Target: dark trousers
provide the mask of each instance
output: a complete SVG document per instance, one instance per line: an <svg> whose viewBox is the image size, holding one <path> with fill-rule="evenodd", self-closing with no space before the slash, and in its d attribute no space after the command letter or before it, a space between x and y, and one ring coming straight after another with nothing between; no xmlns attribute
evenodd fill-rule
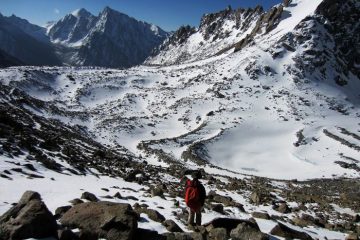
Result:
<svg viewBox="0 0 360 240"><path fill-rule="evenodd" d="M198 211L194 211L190 209L189 208L189 213L188 224L193 225L195 225L196 222L196 225L200 226L201 224L201 207ZM195 219L195 224L194 222Z"/></svg>

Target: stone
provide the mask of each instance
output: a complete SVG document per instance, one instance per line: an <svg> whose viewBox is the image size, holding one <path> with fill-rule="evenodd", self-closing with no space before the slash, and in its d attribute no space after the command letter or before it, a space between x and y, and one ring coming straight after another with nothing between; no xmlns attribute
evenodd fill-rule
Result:
<svg viewBox="0 0 360 240"><path fill-rule="evenodd" d="M225 228L228 234L230 234L231 230L235 229L239 224L244 223L255 229L260 230L256 222L253 222L249 220L236 219L230 218L215 218L210 222L204 225L204 226L208 232L212 229L215 228Z"/></svg>
<svg viewBox="0 0 360 240"><path fill-rule="evenodd" d="M61 240L78 240L79 238L78 236L69 229L60 229L62 230L58 230L58 239Z"/></svg>
<svg viewBox="0 0 360 240"><path fill-rule="evenodd" d="M253 212L252 215L252 217L257 218L263 219L267 219L267 220L271 219L268 213L264 212Z"/></svg>
<svg viewBox="0 0 360 240"><path fill-rule="evenodd" d="M76 205L84 202L84 201L78 198L76 198L74 199L69 201L71 204Z"/></svg>
<svg viewBox="0 0 360 240"><path fill-rule="evenodd" d="M291 210L287 204L285 203L280 203L280 205L276 208L274 209L281 213L286 214L291 212Z"/></svg>
<svg viewBox="0 0 360 240"><path fill-rule="evenodd" d="M159 213L159 212L153 209L150 209L142 207L138 207L134 210L139 214L143 213L148 215L148 217L152 220L160 223L166 220L164 216Z"/></svg>
<svg viewBox="0 0 360 240"><path fill-rule="evenodd" d="M279 222L278 222L276 226L270 231L270 234L286 238L295 239L307 240L311 240L313 239L311 236L304 232L298 231L287 226Z"/></svg>
<svg viewBox="0 0 360 240"><path fill-rule="evenodd" d="M139 228L137 229L136 230L133 239L140 240L166 240L167 238L165 236L161 235L158 234L158 232L151 230Z"/></svg>
<svg viewBox="0 0 360 240"><path fill-rule="evenodd" d="M221 204L215 204L211 206L211 209L214 211L219 213L224 214L224 206Z"/></svg>
<svg viewBox="0 0 360 240"><path fill-rule="evenodd" d="M228 239L227 232L225 228L214 228L209 231L208 238L206 239L211 240L221 240Z"/></svg>
<svg viewBox="0 0 360 240"><path fill-rule="evenodd" d="M63 226L71 228L77 228L81 229L81 233L87 235L90 239L94 236L97 238L104 238L110 240L124 240L133 239L133 237L137 228L137 221L139 217L137 213L133 211L131 206L128 204L115 203L103 201L97 202L90 202L78 204L74 206L63 215L59 221L60 221Z"/></svg>
<svg viewBox="0 0 360 240"><path fill-rule="evenodd" d="M62 217L60 216L64 216L62 215L67 212L72 206L61 206L63 207L58 207L55 211L55 218L58 219Z"/></svg>
<svg viewBox="0 0 360 240"><path fill-rule="evenodd" d="M258 205L259 205L265 202L265 197L266 199L265 195L257 191L256 191L252 193L250 197L250 201L255 204Z"/></svg>
<svg viewBox="0 0 360 240"><path fill-rule="evenodd" d="M100 200L92 193L88 192L84 192L81 197L81 199L85 199L92 202L97 202Z"/></svg>
<svg viewBox="0 0 360 240"><path fill-rule="evenodd" d="M55 219L51 212L47 208L45 204L41 201L41 197L39 193L31 191L26 191L23 195L18 203L6 212L0 217L0 239L19 239L36 238L57 237L57 224Z"/></svg>
<svg viewBox="0 0 360 240"><path fill-rule="evenodd" d="M169 232L183 232L183 231L173 220L169 219L170 220L166 220L162 223L166 228Z"/></svg>
<svg viewBox="0 0 360 240"><path fill-rule="evenodd" d="M161 235L164 236L166 240L205 240L205 239L202 234L198 232L184 233L174 232L176 233L165 233Z"/></svg>
<svg viewBox="0 0 360 240"><path fill-rule="evenodd" d="M352 233L348 235L347 235L345 239L346 240L359 240L359 236L356 234Z"/></svg>
<svg viewBox="0 0 360 240"><path fill-rule="evenodd" d="M162 187L161 186L157 186L151 189L151 196L153 197L157 196L162 197L164 197L164 191Z"/></svg>
<svg viewBox="0 0 360 240"><path fill-rule="evenodd" d="M268 240L269 238L269 236L268 235L263 233L258 229L254 228L249 225L245 223L240 223L236 228L231 231L230 236L232 240L245 240L243 239L250 240L254 240L252 239L261 240Z"/></svg>

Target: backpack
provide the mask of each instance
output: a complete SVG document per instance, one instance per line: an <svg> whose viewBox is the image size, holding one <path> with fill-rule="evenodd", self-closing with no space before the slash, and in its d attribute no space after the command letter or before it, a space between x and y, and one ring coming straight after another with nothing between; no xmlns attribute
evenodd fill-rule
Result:
<svg viewBox="0 0 360 240"><path fill-rule="evenodd" d="M198 186L198 182L196 181L192 181L188 180L187 183L186 191L185 196L185 200L186 204L190 209L194 211L198 211L201 207L200 198L200 192Z"/></svg>

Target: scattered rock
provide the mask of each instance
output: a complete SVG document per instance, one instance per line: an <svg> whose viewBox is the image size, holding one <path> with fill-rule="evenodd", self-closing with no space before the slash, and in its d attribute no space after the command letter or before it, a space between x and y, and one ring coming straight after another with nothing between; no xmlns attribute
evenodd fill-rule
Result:
<svg viewBox="0 0 360 240"><path fill-rule="evenodd" d="M0 239L23 239L34 238L57 237L57 224L55 218L42 201L39 193L30 191L26 191L21 198L19 202L0 217Z"/></svg>
<svg viewBox="0 0 360 240"><path fill-rule="evenodd" d="M138 228L135 231L133 239L140 240L164 240L168 239L165 237L167 236L159 235L158 232L146 229Z"/></svg>
<svg viewBox="0 0 360 240"><path fill-rule="evenodd" d="M279 222L278 222L276 226L271 230L270 234L286 238L295 239L308 240L312 240L313 238L309 235L307 233L298 231L288 227L285 225Z"/></svg>
<svg viewBox="0 0 360 240"><path fill-rule="evenodd" d="M166 220L162 223L166 228L169 232L183 232L183 231L173 220L169 219L170 220Z"/></svg>
<svg viewBox="0 0 360 240"><path fill-rule="evenodd" d="M71 209L72 206L61 206L63 207L58 207L55 211L55 215L53 216L57 219L61 218L69 209Z"/></svg>
<svg viewBox="0 0 360 240"><path fill-rule="evenodd" d="M134 212L129 204L113 203L111 202L102 201L98 202L90 202L78 204L73 207L64 214L60 220L63 226L73 228L77 228L81 229L81 233L98 238L105 238L109 240L118 240L133 239L137 226L138 214Z"/></svg>
<svg viewBox="0 0 360 240"><path fill-rule="evenodd" d="M71 204L76 205L84 202L84 201L78 198L76 198L74 199L69 201Z"/></svg>
<svg viewBox="0 0 360 240"><path fill-rule="evenodd" d="M261 240L265 240L269 239L269 236L263 233L257 228L252 227L249 225L245 223L240 223L236 228L231 231L230 236L232 240L239 240L246 239L253 240L251 239Z"/></svg>
<svg viewBox="0 0 360 240"><path fill-rule="evenodd" d="M253 212L252 215L254 218L267 219L271 219L268 213L264 212Z"/></svg>
<svg viewBox="0 0 360 240"><path fill-rule="evenodd" d="M291 210L287 204L285 203L280 203L280 205L276 206L274 206L274 209L279 212L285 214L290 213L291 211Z"/></svg>
<svg viewBox="0 0 360 240"><path fill-rule="evenodd" d="M159 213L158 211L151 209L140 207L136 208L135 207L135 211L139 214L143 213L148 215L148 217L152 220L160 223L166 220L164 216Z"/></svg>
<svg viewBox="0 0 360 240"><path fill-rule="evenodd" d="M208 234L208 238L206 239L211 240L221 240L228 239L227 230L224 228L214 228L210 230Z"/></svg>
<svg viewBox="0 0 360 240"><path fill-rule="evenodd" d="M62 230L58 230L58 239L61 240L77 240L80 238L69 229L60 229Z"/></svg>
<svg viewBox="0 0 360 240"><path fill-rule="evenodd" d="M81 199L85 199L92 202L97 202L100 200L92 193L89 192L85 192L81 195Z"/></svg>
<svg viewBox="0 0 360 240"><path fill-rule="evenodd" d="M162 187L163 186L157 186L151 189L151 196L153 197L157 196L162 197L164 197L164 191Z"/></svg>
<svg viewBox="0 0 360 240"><path fill-rule="evenodd" d="M224 206L221 204L215 204L211 206L211 209L214 211L219 213L224 214Z"/></svg>

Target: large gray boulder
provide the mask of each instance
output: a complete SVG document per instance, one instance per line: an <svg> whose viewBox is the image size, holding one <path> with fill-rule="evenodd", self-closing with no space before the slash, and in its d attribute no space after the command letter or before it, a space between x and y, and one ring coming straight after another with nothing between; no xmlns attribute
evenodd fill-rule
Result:
<svg viewBox="0 0 360 240"><path fill-rule="evenodd" d="M63 226L73 228L79 228L81 232L85 233L90 236L94 236L97 238L104 238L108 240L124 240L133 239L135 231L137 228L137 222L139 215L135 212L129 204L113 203L111 202L102 201L98 202L90 202L78 204L73 207L62 216L60 220Z"/></svg>
<svg viewBox="0 0 360 240"><path fill-rule="evenodd" d="M271 230L270 234L286 238L287 239L296 239L307 240L311 240L313 239L310 235L305 232L298 231L287 226L286 225L279 222L278 222L276 226Z"/></svg>
<svg viewBox="0 0 360 240"><path fill-rule="evenodd" d="M244 222L244 223L239 224L236 228L231 231L230 236L232 240L268 240L269 238L269 236L263 233L258 229L249 225Z"/></svg>
<svg viewBox="0 0 360 240"><path fill-rule="evenodd" d="M55 219L51 212L47 209L46 205L42 201L39 193L31 191L26 191L21 198L19 202L0 217L0 239L7 239L14 240L21 239L36 238L57 237L57 224Z"/></svg>

